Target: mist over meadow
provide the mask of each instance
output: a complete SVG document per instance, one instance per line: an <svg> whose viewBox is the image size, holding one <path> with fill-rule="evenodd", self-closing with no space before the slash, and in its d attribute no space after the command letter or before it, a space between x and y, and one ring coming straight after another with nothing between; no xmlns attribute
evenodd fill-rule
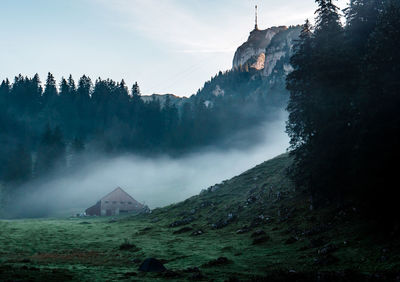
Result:
<svg viewBox="0 0 400 282"><path fill-rule="evenodd" d="M240 133L232 137L232 142L241 143L241 146L225 150L221 147L215 148L210 147L175 158L167 156L147 157L130 154L111 156L93 157L76 170L67 173L56 170L52 175L32 181L18 188L22 193L15 199L10 212L10 217L29 217L71 215L81 212L95 203L118 186L122 188L138 201L147 205L152 209L180 201L197 194L203 189L239 174L264 161L285 152L288 145L288 138L285 132L286 113L281 113L278 120ZM247 138L259 138L258 142L254 144Z"/></svg>

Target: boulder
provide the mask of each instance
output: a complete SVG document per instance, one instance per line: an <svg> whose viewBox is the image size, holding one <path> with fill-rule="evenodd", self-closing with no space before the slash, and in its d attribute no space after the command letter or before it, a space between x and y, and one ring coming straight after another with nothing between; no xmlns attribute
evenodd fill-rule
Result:
<svg viewBox="0 0 400 282"><path fill-rule="evenodd" d="M204 234L204 231L200 230L197 230L193 232L192 231L191 236L198 236Z"/></svg>
<svg viewBox="0 0 400 282"><path fill-rule="evenodd" d="M169 227L176 227L188 224L194 221L195 219L192 217L187 217L185 218L181 219L183 220L178 220L170 224Z"/></svg>
<svg viewBox="0 0 400 282"><path fill-rule="evenodd" d="M158 260L154 258L146 258L142 263L139 268L139 271L148 272L162 272L166 271L166 269L162 263Z"/></svg>

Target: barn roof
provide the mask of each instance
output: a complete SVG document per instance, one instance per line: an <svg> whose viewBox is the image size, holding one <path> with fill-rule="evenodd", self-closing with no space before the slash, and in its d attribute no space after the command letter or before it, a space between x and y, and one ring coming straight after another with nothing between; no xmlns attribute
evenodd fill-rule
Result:
<svg viewBox="0 0 400 282"><path fill-rule="evenodd" d="M130 201L134 204L139 204L140 206L140 203L138 202L131 196L121 188L119 187L117 187L117 188L102 198L100 201L106 200L107 201Z"/></svg>

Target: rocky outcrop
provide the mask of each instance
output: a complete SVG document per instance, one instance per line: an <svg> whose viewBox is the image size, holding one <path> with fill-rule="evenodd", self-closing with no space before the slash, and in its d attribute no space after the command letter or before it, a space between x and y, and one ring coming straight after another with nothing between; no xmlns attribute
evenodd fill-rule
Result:
<svg viewBox="0 0 400 282"><path fill-rule="evenodd" d="M274 36L280 32L287 29L287 27L282 26L280 27L273 27L265 30L261 30L255 29L251 32L249 37L247 41L239 47L235 53L233 61L233 68L238 68L245 65L247 63L251 62L251 67L255 68L259 70L264 69L265 51Z"/></svg>
<svg viewBox="0 0 400 282"><path fill-rule="evenodd" d="M265 51L265 65L263 71L263 76L267 77L271 75L277 66L278 62L284 57L284 60L279 67L281 68L275 71L282 73L286 76L292 69L291 65L289 63L290 58L292 54L295 41L299 38L300 31L300 27L291 27L275 35L267 47Z"/></svg>
<svg viewBox="0 0 400 282"><path fill-rule="evenodd" d="M233 61L233 68L248 67L260 71L263 77L268 77L275 72L279 72L280 75L287 75L292 69L289 63L289 59L292 53L294 42L299 36L300 30L300 26L291 27L282 26L278 27L274 27L264 30L254 29L250 34L248 40L237 49ZM278 71L276 68L278 66L278 62L280 62Z"/></svg>

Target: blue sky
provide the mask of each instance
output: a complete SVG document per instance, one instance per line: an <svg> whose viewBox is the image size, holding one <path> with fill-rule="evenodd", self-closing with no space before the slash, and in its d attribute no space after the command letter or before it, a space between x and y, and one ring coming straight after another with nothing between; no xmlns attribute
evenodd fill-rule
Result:
<svg viewBox="0 0 400 282"><path fill-rule="evenodd" d="M11 78L20 73L31 76L38 72L43 82L48 71L52 72L58 79L71 73L76 81L83 74L89 75L93 80L98 77L114 79L120 81L123 77L129 85L138 81L143 94L162 93L171 93L182 96L189 96L194 93L209 79L220 70L225 70L231 67L234 52L247 38L254 25L254 5L259 4L259 28L265 28L276 25L290 25L303 23L306 18L314 19L315 4L313 0L142 0L0 0L0 79ZM347 0L340 0L336 3L343 9Z"/></svg>

